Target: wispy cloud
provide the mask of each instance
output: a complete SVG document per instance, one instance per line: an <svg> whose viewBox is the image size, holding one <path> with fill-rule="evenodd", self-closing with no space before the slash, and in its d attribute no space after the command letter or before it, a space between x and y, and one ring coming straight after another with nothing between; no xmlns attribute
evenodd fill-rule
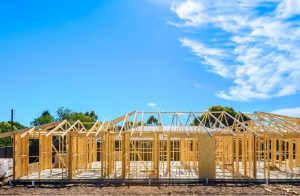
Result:
<svg viewBox="0 0 300 196"><path fill-rule="evenodd" d="M190 47L197 55L201 57L202 56L211 56L220 57L224 57L226 56L225 51L221 50L223 49L211 48L205 47L204 45L194 40L193 40L186 38L182 38L184 39L180 39L180 41L184 47L185 46Z"/></svg>
<svg viewBox="0 0 300 196"><path fill-rule="evenodd" d="M285 115L288 116L300 117L300 107L295 107L297 108L288 108L275 110L270 113Z"/></svg>
<svg viewBox="0 0 300 196"><path fill-rule="evenodd" d="M153 102L150 102L146 104L150 107L152 107L152 108L157 106L157 104Z"/></svg>
<svg viewBox="0 0 300 196"><path fill-rule="evenodd" d="M210 66L209 71L233 81L234 85L228 88L216 93L216 95L224 99L244 101L256 99L264 99L285 96L294 94L300 91L300 27L299 23L300 5L300 0L240 0L242 1L231 0L225 1L221 0L209 1L186 0L173 2L171 9L177 14L179 21L174 22L178 28L191 28L195 31L204 31L208 29L212 29L216 32L222 32L222 36L226 35L228 39L218 39L221 35L210 30L213 34L213 40L205 40L206 45L201 38L193 39L186 36L179 39L180 43L184 46L190 48L193 53L201 59L202 63Z"/></svg>
<svg viewBox="0 0 300 196"><path fill-rule="evenodd" d="M205 85L202 84L198 82L194 82L194 87L200 89L205 89L206 88Z"/></svg>
<svg viewBox="0 0 300 196"><path fill-rule="evenodd" d="M298 14L300 14L300 1L298 0L283 0L279 5L276 10L276 13L277 17L284 18L288 18Z"/></svg>
<svg viewBox="0 0 300 196"><path fill-rule="evenodd" d="M225 66L222 62L222 58L224 58L227 56L223 50L221 49L214 48L210 48L194 40L192 40L187 38L183 38L179 40L183 46L190 48L199 58L201 58L203 63L212 67L211 71L224 77L229 77L230 75L229 66Z"/></svg>

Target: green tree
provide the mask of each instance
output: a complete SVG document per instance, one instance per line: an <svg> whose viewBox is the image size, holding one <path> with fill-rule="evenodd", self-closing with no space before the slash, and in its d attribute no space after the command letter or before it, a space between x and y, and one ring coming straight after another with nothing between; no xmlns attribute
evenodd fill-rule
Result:
<svg viewBox="0 0 300 196"><path fill-rule="evenodd" d="M24 129L27 128L27 127L16 121L14 121L13 124L16 130ZM8 121L9 124L12 122Z"/></svg>
<svg viewBox="0 0 300 196"><path fill-rule="evenodd" d="M204 122L204 115L199 116L198 119L196 118L193 119L193 125L197 125L196 126L200 124L199 120L207 127L211 127L212 125L216 123L217 120L215 118L219 119L218 118L220 117L220 113L213 113L214 112L218 112L223 111L227 112L230 116L226 115L221 120L220 118L221 123L227 126L232 126L234 122L234 120L229 116L235 117L237 113L232 107L227 107L216 105L218 106L213 106L208 109L209 112L211 112L212 116L209 116ZM247 120L246 116L243 120ZM219 123L218 121L217 123Z"/></svg>
<svg viewBox="0 0 300 196"><path fill-rule="evenodd" d="M36 126L45 124L55 121L55 119L50 113L48 110L46 110L42 112L41 116L38 116L40 117L34 119L30 124L33 126Z"/></svg>
<svg viewBox="0 0 300 196"><path fill-rule="evenodd" d="M11 127L10 121L6 122L0 122L0 134L8 132L12 132ZM11 139L9 138L0 138L0 146L7 146L11 145ZM26 128L27 127L23 125L18 122L14 122L13 131L17 130Z"/></svg>
<svg viewBox="0 0 300 196"><path fill-rule="evenodd" d="M209 108L208 111L213 112L219 112L223 111L227 112L230 116L235 117L237 113L232 107L214 106L213 106ZM227 115L226 115L220 120L224 125L228 126L232 126L234 122L234 120L230 117ZM217 120L215 119L216 118L219 118L221 114L219 113L212 113L213 116L216 117L214 118L212 116L209 117L210 123L207 119L206 124L208 126L210 126L216 122Z"/></svg>
<svg viewBox="0 0 300 196"><path fill-rule="evenodd" d="M145 126L146 125L145 121L143 124L140 120L138 123L138 126L143 126L141 125Z"/></svg>
<svg viewBox="0 0 300 196"><path fill-rule="evenodd" d="M212 112L217 111L224 111L231 115L231 116L235 117L237 113L232 107L217 106L213 106L211 107L207 110Z"/></svg>
<svg viewBox="0 0 300 196"><path fill-rule="evenodd" d="M80 120L82 122L93 122L97 120L98 119L94 119L96 118L83 114L85 113L78 112L75 112L71 113L68 120L73 121Z"/></svg>
<svg viewBox="0 0 300 196"><path fill-rule="evenodd" d="M73 121L80 120L82 122L93 122L97 120L98 118L98 117L94 111L88 112L88 111L84 113L80 112L75 112L67 108L61 107L56 111L57 119L57 120L61 121L62 120L68 120Z"/></svg>
<svg viewBox="0 0 300 196"><path fill-rule="evenodd" d="M203 119L203 115L201 115L200 117L199 115L196 119L196 116L193 120L193 124L192 122L191 126L198 126L202 120ZM200 121L199 122L199 120L200 120Z"/></svg>
<svg viewBox="0 0 300 196"><path fill-rule="evenodd" d="M146 125L158 125L158 121L152 114L148 119L146 123Z"/></svg>
<svg viewBox="0 0 300 196"><path fill-rule="evenodd" d="M99 119L98 118L98 117L94 111L90 111L92 112L86 112L85 115L90 117L95 120Z"/></svg>
<svg viewBox="0 0 300 196"><path fill-rule="evenodd" d="M72 110L68 109L69 108L59 107L57 111L56 110L57 120L62 121L62 120L66 120L70 119L70 115L72 114Z"/></svg>
<svg viewBox="0 0 300 196"><path fill-rule="evenodd" d="M7 122L0 122L0 133L4 133L12 131L11 130L11 125ZM0 146L7 146L11 145L11 141L10 138L1 138L0 141Z"/></svg>

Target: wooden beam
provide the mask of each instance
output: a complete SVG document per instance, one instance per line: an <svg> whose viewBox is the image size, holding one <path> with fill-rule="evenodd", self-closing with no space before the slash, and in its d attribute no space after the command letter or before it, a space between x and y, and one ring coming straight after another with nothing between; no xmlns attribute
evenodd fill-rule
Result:
<svg viewBox="0 0 300 196"><path fill-rule="evenodd" d="M105 123L106 125L106 120L104 120L101 125L97 130L95 134L95 137L97 137L100 132L100 130L101 132L104 125Z"/></svg>
<svg viewBox="0 0 300 196"><path fill-rule="evenodd" d="M127 114L112 120L111 122L114 123L118 123L123 120L124 120L128 117L137 112L135 111L128 113Z"/></svg>
<svg viewBox="0 0 300 196"><path fill-rule="evenodd" d="M51 134L61 128L62 128L62 126L68 121L66 120L63 121L53 129L46 134L46 137L50 136Z"/></svg>
<svg viewBox="0 0 300 196"><path fill-rule="evenodd" d="M66 130L62 133L62 136L64 136L70 131L75 128L76 130L76 124L77 126L80 122L80 120L76 120L78 121L74 121L76 122L74 123Z"/></svg>
<svg viewBox="0 0 300 196"><path fill-rule="evenodd" d="M10 132L8 132L0 134L0 138L4 138L13 136L15 134L22 133L26 132L32 128L24 128L26 129L21 129L16 131ZM39 125L35 127L36 130L43 129L48 129L57 125L62 122L58 121L56 122L54 122L43 125Z"/></svg>
<svg viewBox="0 0 300 196"><path fill-rule="evenodd" d="M21 138L25 137L26 135L30 133L34 130L35 130L35 127L33 127L31 128L27 131L21 134Z"/></svg>

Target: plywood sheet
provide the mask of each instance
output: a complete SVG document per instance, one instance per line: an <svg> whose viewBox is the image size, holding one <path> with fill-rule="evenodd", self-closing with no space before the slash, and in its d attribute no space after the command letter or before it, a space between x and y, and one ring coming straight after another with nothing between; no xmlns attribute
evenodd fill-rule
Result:
<svg viewBox="0 0 300 196"><path fill-rule="evenodd" d="M212 137L209 135L205 133L201 134L199 134L198 143L198 151L199 155L198 160L198 174L200 179L204 179L206 178L211 179L215 179L216 175L216 170L215 172L216 167L215 160L215 138L213 135Z"/></svg>

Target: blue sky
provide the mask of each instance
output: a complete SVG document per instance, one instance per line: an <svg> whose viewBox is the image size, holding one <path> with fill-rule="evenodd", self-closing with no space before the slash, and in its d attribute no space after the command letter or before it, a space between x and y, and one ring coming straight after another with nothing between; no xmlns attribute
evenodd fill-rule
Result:
<svg viewBox="0 0 300 196"><path fill-rule="evenodd" d="M114 118L134 110L147 111L159 110L166 111L201 111L213 105L231 106L243 112L264 111L300 116L300 54L300 32L299 23L300 1L228 1L227 5L219 1L170 1L166 0L78 1L11 1L0 2L0 82L1 86L0 101L0 121L9 119L10 108L15 109L16 120L28 125L32 119L48 108L52 114L61 106L77 111L95 110L101 120Z"/></svg>

